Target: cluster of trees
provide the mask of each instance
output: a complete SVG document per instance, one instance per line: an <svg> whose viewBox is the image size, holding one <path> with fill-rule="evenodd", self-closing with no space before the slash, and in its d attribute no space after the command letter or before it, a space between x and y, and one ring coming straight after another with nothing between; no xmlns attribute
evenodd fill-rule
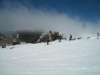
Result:
<svg viewBox="0 0 100 75"><path fill-rule="evenodd" d="M2 33L0 33L0 46L2 46L2 48L6 47L8 45L16 45L22 43L20 42L29 43L36 43L45 42L48 38L49 40L50 41L54 41L58 39L60 40L63 39L67 39L67 37L65 38L63 38L63 35L59 34L59 32L54 31L54 32L50 30L50 31L46 33L45 31L41 30L37 30L33 31L29 30L20 30L13 32L8 32L10 33L5 35ZM71 38L71 40L75 40L77 39L75 38ZM77 37L78 40L82 38L83 37L79 37L78 39ZM87 37L88 40L90 37Z"/></svg>
<svg viewBox="0 0 100 75"><path fill-rule="evenodd" d="M20 31L15 32L18 34L18 40L21 42L32 43L36 43L40 37L43 33L45 31L40 30L36 31L38 30L34 31L24 30L23 32L22 30Z"/></svg>
<svg viewBox="0 0 100 75"><path fill-rule="evenodd" d="M51 41L55 41L57 39L61 39L62 37L63 36L58 33L60 32L55 32L49 31L50 35Z"/></svg>
<svg viewBox="0 0 100 75"><path fill-rule="evenodd" d="M0 46L5 47L7 45L13 45L20 44L20 42L31 43L43 42L47 41L45 40L49 38L50 40L51 41L55 41L55 40L63 37L59 35L59 32L54 32L50 31L47 33L46 33L42 30L37 30L33 31L29 30L20 30L18 31L12 32L8 35L4 36L6 35L0 33Z"/></svg>
<svg viewBox="0 0 100 75"><path fill-rule="evenodd" d="M62 37L63 36L58 33L60 32L53 32L50 30L49 32L42 35L42 37L40 37L38 42L45 42L47 38L48 39L50 40L48 41L54 41L58 39L61 39Z"/></svg>

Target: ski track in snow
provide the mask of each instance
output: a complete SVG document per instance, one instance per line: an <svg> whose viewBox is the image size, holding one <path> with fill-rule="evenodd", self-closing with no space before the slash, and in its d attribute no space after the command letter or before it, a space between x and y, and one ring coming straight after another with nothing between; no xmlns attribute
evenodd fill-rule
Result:
<svg viewBox="0 0 100 75"><path fill-rule="evenodd" d="M70 41L62 40L62 42L58 42L58 40L53 42L50 42L50 45L46 45L46 43L30 44L24 44L13 46L8 46L5 48L4 49L0 48L0 75L100 75L100 39L84 39L80 40ZM13 49L9 49L12 47L13 47Z"/></svg>

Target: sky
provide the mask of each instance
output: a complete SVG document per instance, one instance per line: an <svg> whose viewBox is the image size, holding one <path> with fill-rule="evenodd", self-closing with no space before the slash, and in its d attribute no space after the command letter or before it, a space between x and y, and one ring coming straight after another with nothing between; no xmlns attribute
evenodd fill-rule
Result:
<svg viewBox="0 0 100 75"><path fill-rule="evenodd" d="M0 31L8 31L15 30L13 31L20 30L34 30L41 29L47 31L51 30L56 31L58 31L62 33L67 35L71 34L75 36L90 35L96 35L98 31L99 33L100 31L100 0L0 0Z"/></svg>

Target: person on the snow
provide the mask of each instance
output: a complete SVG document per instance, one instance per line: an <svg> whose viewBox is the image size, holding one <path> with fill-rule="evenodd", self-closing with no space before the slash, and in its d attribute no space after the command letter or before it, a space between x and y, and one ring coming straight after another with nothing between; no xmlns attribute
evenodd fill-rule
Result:
<svg viewBox="0 0 100 75"><path fill-rule="evenodd" d="M69 40L71 41L72 39L72 35L70 34Z"/></svg>
<svg viewBox="0 0 100 75"><path fill-rule="evenodd" d="M46 40L48 46L49 43L49 39Z"/></svg>
<svg viewBox="0 0 100 75"><path fill-rule="evenodd" d="M60 37L59 42L61 42L61 38Z"/></svg>
<svg viewBox="0 0 100 75"><path fill-rule="evenodd" d="M61 42L62 37L60 35L59 38L59 42Z"/></svg>
<svg viewBox="0 0 100 75"><path fill-rule="evenodd" d="M99 33L97 33L97 39L99 39Z"/></svg>

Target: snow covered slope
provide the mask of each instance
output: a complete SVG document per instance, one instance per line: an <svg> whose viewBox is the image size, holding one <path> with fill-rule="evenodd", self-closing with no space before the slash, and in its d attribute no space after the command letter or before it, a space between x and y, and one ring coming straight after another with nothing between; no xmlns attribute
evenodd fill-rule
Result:
<svg viewBox="0 0 100 75"><path fill-rule="evenodd" d="M62 42L54 41L56 42L50 42L50 45L46 45L46 43L32 44L25 44L13 46L8 46L7 48L1 49L0 47L0 75L100 75L100 39L81 39L83 40L67 41L63 40ZM10 49L11 48L13 49Z"/></svg>

